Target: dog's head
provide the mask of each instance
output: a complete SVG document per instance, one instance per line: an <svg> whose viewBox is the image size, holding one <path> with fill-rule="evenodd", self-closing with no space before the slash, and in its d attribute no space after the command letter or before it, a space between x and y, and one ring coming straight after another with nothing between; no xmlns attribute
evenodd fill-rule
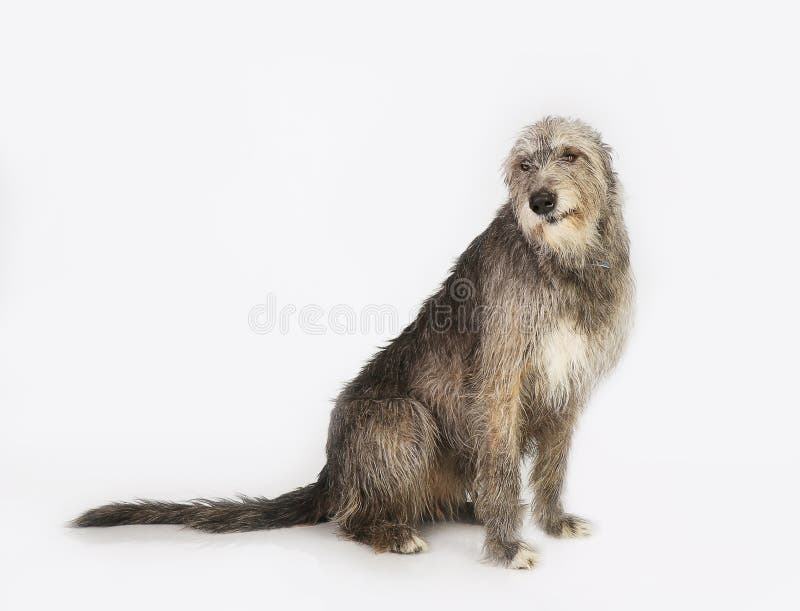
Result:
<svg viewBox="0 0 800 611"><path fill-rule="evenodd" d="M503 166L512 206L521 230L529 239L537 241L558 254L569 257L582 255L597 239L597 228L599 220L610 213L611 200L610 195L614 180L609 148L602 142L599 134L584 122L556 117L548 117L524 129Z"/></svg>

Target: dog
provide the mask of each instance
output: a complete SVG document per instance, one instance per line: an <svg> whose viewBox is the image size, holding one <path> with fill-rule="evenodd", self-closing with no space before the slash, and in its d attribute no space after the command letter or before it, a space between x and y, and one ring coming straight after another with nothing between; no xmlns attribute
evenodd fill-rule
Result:
<svg viewBox="0 0 800 611"><path fill-rule="evenodd" d="M241 497L237 500L197 500L185 503L143 501L105 505L88 511L72 522L79 527L137 524L182 524L209 532L247 531L335 521L344 536L380 551L414 554L428 549L418 527L432 520L457 520L484 525L486 557L511 568L531 568L537 560L534 548L521 539L521 466L523 458L532 457L529 481L533 493L532 518L546 533L560 538L589 535L591 523L563 510L561 499L572 433L595 385L619 360L630 323L634 290L620 184L612 165L611 151L595 130L579 120L548 116L523 130L502 166L509 197L490 224L457 260L443 286L425 302L415 320L371 359L341 392L332 411L326 449L327 461L315 482L273 499Z"/></svg>

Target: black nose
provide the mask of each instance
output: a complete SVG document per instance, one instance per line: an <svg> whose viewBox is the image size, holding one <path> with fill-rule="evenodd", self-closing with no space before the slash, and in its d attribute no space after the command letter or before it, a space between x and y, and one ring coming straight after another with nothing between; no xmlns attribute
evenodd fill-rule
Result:
<svg viewBox="0 0 800 611"><path fill-rule="evenodd" d="M529 203L530 207L537 215L541 215L549 213L555 208L556 200L555 194L551 192L542 190L534 193L530 196Z"/></svg>

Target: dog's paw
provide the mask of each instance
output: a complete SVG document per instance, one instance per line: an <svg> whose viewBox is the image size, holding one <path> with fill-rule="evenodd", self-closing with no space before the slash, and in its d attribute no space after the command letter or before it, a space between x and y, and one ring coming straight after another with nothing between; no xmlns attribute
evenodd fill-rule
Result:
<svg viewBox="0 0 800 611"><path fill-rule="evenodd" d="M545 531L552 536L563 538L573 538L589 536L592 531L592 526L589 521L575 515L569 514L565 514L545 527Z"/></svg>
<svg viewBox="0 0 800 611"><path fill-rule="evenodd" d="M510 562L508 566L513 569L523 569L525 570L532 569L535 565L538 559L535 550L525 545L520 545L518 550Z"/></svg>
<svg viewBox="0 0 800 611"><path fill-rule="evenodd" d="M484 547L484 560L500 566L517 569L530 569L536 564L537 558L537 553L535 549L523 541L517 539L511 540L504 540L492 538L487 538Z"/></svg>
<svg viewBox="0 0 800 611"><path fill-rule="evenodd" d="M425 540L416 535L411 535L409 538L392 546L391 551L396 553L405 554L413 554L428 551L428 546Z"/></svg>

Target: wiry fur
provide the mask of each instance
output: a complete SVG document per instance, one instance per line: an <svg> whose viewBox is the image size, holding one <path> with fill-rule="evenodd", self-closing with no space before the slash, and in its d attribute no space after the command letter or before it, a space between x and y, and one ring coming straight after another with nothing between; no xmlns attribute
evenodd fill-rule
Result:
<svg viewBox="0 0 800 611"><path fill-rule="evenodd" d="M326 464L317 482L272 500L198 501L188 504L144 502L109 505L88 511L74 522L79 526L108 526L118 524L179 523L214 532L270 528L335 520L344 535L381 551L408 553L426 549L417 529L425 520L452 519L480 522L486 526L486 554L495 561L521 569L533 566L535 552L520 539L521 505L520 462L525 455L534 456L529 481L534 493L533 517L544 530L554 536L588 535L588 522L564 512L560 501L573 427L595 384L619 359L629 321L632 287L619 184L612 168L609 150L595 131L580 121L549 117L525 129L503 165L510 198L487 229L475 239L457 261L444 285L426 301L415 321L369 361L341 393L331 415ZM553 213L541 216L531 211L531 195L545 188L558 197Z"/></svg>

